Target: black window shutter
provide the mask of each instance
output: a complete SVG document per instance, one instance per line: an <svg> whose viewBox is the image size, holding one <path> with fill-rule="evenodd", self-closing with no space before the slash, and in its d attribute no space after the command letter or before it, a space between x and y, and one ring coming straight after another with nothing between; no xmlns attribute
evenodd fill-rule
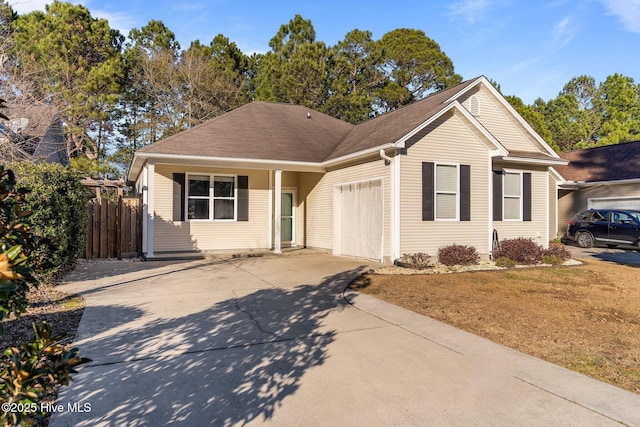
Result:
<svg viewBox="0 0 640 427"><path fill-rule="evenodd" d="M502 221L502 184L503 184L502 177L502 171L498 170L494 170L493 173L493 221Z"/></svg>
<svg viewBox="0 0 640 427"><path fill-rule="evenodd" d="M460 165L460 221L471 221L470 187L471 183L470 169L470 165Z"/></svg>
<svg viewBox="0 0 640 427"><path fill-rule="evenodd" d="M434 163L430 162L423 162L422 165L422 221L434 221Z"/></svg>
<svg viewBox="0 0 640 427"><path fill-rule="evenodd" d="M185 205L185 173L173 173L173 221L184 221Z"/></svg>
<svg viewBox="0 0 640 427"><path fill-rule="evenodd" d="M523 173L523 221L532 221L532 202L531 185L532 173Z"/></svg>
<svg viewBox="0 0 640 427"><path fill-rule="evenodd" d="M237 176L238 193L238 197L237 218L238 221L249 221L249 203L248 176Z"/></svg>

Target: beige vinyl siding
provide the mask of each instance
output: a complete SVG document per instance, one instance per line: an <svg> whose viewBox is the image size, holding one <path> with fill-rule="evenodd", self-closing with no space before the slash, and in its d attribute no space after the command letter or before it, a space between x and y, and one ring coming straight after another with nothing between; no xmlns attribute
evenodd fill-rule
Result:
<svg viewBox="0 0 640 427"><path fill-rule="evenodd" d="M560 228L560 234L563 235L566 231L566 226L570 218L581 210L588 209L588 200L594 198L608 198L640 196L640 185L637 183L629 183L625 184L619 184L599 185L591 187L583 187L578 190L561 190L559 195L558 208L558 221Z"/></svg>
<svg viewBox="0 0 640 427"><path fill-rule="evenodd" d="M580 209L586 209L587 205L586 199L582 205L577 190L568 190L560 189L558 192L558 232L561 237L565 235L567 231L568 222L574 214L575 215Z"/></svg>
<svg viewBox="0 0 640 427"><path fill-rule="evenodd" d="M549 240L552 240L556 238L561 236L557 221L558 217L558 212L557 208L558 202L558 197L557 182L553 176L549 172L549 179L548 177L549 185Z"/></svg>
<svg viewBox="0 0 640 427"><path fill-rule="evenodd" d="M268 248L268 223L269 219L268 204L268 171L261 171L194 167L157 164L155 168L155 211L154 234L154 251L161 252L202 250L219 250ZM249 221L223 221L219 222L209 221L173 221L173 173L189 173L243 175L249 176Z"/></svg>
<svg viewBox="0 0 640 427"><path fill-rule="evenodd" d="M471 109L470 100L473 95L479 102L479 110L480 114L476 117L489 132L498 139L503 146L508 150L527 151L539 151L544 153L548 153L521 125L517 123L510 112L496 100L494 96L485 88L481 87L479 90L472 94L468 94L461 102L467 110Z"/></svg>
<svg viewBox="0 0 640 427"><path fill-rule="evenodd" d="M401 232L400 254L424 252L436 257L439 247L450 244L472 245L481 253L488 253L490 242L490 210L491 206L490 181L491 162L487 145L471 129L467 120L458 113L440 121L425 137L407 149L407 155L401 156L401 186L400 190L401 220ZM453 163L470 166L471 180L471 221L422 221L422 162Z"/></svg>
<svg viewBox="0 0 640 427"><path fill-rule="evenodd" d="M391 192L390 185L390 166L385 166L384 161L378 156L372 156L368 162L352 165L329 171L324 175L309 173L300 173L300 190L299 197L302 202L301 210L305 213L304 229L306 233L305 246L333 250L334 223L333 219L334 211L334 186L342 184L383 178L384 223L383 242L383 257L389 257L391 252L390 237L390 196Z"/></svg>
<svg viewBox="0 0 640 427"><path fill-rule="evenodd" d="M493 222L493 226L498 232L499 240L516 238L520 237L531 238L538 244L544 247L548 246L548 228L549 220L547 207L549 203L549 186L547 178L548 171L544 168L529 168L521 169L517 168L512 165L504 165L496 164L494 168L498 169L503 168L508 171L518 171L531 173L531 198L532 214L531 221L506 220Z"/></svg>

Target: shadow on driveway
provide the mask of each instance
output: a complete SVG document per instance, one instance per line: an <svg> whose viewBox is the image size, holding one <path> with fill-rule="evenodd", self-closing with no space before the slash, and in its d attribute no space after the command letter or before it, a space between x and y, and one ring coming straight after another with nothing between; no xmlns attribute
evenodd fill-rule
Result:
<svg viewBox="0 0 640 427"><path fill-rule="evenodd" d="M634 267L640 267L640 251L637 250L601 247L583 248L565 243L571 252L574 258L592 259L596 259Z"/></svg>
<svg viewBox="0 0 640 427"><path fill-rule="evenodd" d="M349 303L338 297L346 283L359 273L357 269L327 277L319 285L304 285L291 289L271 288L254 291L223 300L202 311L175 318L150 318L146 323L144 310L122 304L87 307L83 321L95 325L94 329L84 331L82 355L93 359L92 363L83 367L71 386L62 390L64 403L91 404L90 413L66 412L52 419L51 426L72 425L165 425L171 423L186 425L232 425L245 424L257 419L269 420L285 399L299 388L302 377L309 369L324 364L328 356L327 348L335 339L336 331L322 325L324 318L332 311L343 309Z"/></svg>

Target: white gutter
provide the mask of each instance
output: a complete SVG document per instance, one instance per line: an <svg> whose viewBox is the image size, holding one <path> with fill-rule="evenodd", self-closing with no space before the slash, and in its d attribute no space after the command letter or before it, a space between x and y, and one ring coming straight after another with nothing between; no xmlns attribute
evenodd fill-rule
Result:
<svg viewBox="0 0 640 427"><path fill-rule="evenodd" d="M577 187L589 187L602 185L629 184L636 184L640 183L640 178L634 178L630 179L619 180L599 181L592 181L588 182L582 181L567 181L567 184L576 186Z"/></svg>
<svg viewBox="0 0 640 427"><path fill-rule="evenodd" d="M386 154L384 149L380 149L379 152L381 158L390 163L394 162L393 161L393 158L392 158L387 155Z"/></svg>
<svg viewBox="0 0 640 427"><path fill-rule="evenodd" d="M320 163L310 162L266 160L260 159L238 158L215 157L195 155L184 155L153 153L139 152L134 155L128 177L128 181L135 181L141 170L147 160L153 159L158 163L188 164L192 166L214 166L228 168L232 167L237 168L245 168L250 169L254 168L265 169L276 169L306 172L326 172L325 168Z"/></svg>
<svg viewBox="0 0 640 427"><path fill-rule="evenodd" d="M553 158L549 159L540 159L519 157L503 156L497 159L509 162L526 163L530 164L551 165L567 165L569 162L563 159L558 158L558 159Z"/></svg>
<svg viewBox="0 0 640 427"><path fill-rule="evenodd" d="M396 145L393 143L388 143L383 145L359 151L358 152L339 157L335 159L324 161L318 164L324 167L328 167L336 165L353 160L358 158L377 153L381 150L396 148Z"/></svg>

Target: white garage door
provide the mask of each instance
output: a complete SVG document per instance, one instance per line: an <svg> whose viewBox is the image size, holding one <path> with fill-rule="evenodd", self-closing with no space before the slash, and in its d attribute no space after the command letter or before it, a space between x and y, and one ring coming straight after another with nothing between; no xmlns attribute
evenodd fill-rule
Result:
<svg viewBox="0 0 640 427"><path fill-rule="evenodd" d="M588 200L588 208L599 209L615 208L620 209L635 209L640 210L640 197L624 197L622 198L606 198L596 199L596 198Z"/></svg>
<svg viewBox="0 0 640 427"><path fill-rule="evenodd" d="M382 260L383 212L383 195L382 182L378 180L342 185L337 188L338 192L337 196L338 200L340 223L339 229L340 253L344 255L377 260Z"/></svg>

